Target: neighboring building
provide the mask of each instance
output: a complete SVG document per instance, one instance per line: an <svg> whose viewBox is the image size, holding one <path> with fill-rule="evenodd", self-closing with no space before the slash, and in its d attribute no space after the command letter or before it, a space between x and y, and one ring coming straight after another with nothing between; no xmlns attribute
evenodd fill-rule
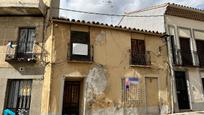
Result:
<svg viewBox="0 0 204 115"><path fill-rule="evenodd" d="M172 79L172 107L175 112L186 110L204 110L204 59L204 53L203 55L204 49L204 10L189 7L175 4L171 4L167 3L169 4L165 4L130 13L125 16L121 22L121 26L122 25L133 27L137 27L143 29L157 30L160 32L165 32L171 36L168 39L169 59L171 63L170 63ZM128 17L134 15L138 17Z"/></svg>
<svg viewBox="0 0 204 115"><path fill-rule="evenodd" d="M0 7L0 92L0 114L3 114L3 110L9 109L13 111L17 114L23 113L23 115L40 115L41 111L41 99L43 82L44 66L44 62L42 57L44 56L43 42L44 38L44 24L46 12L46 6L42 0L1 0Z"/></svg>
<svg viewBox="0 0 204 115"><path fill-rule="evenodd" d="M44 86L43 96L42 114L47 113L55 115L67 114L78 115L121 115L132 114L137 115L169 113L170 95L168 92L168 88L170 85L167 79L169 74L167 50L165 38L163 38L163 34L151 31L145 31L108 25L97 22L89 22L57 18L53 18L48 25L45 49L49 55L49 62L45 70L45 79L44 79L46 86Z"/></svg>

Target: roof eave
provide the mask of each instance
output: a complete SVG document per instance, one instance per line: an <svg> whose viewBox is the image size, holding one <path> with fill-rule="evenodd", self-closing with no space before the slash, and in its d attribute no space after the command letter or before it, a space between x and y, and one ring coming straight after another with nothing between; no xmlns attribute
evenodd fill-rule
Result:
<svg viewBox="0 0 204 115"><path fill-rule="evenodd" d="M52 18L52 21L57 22L61 22L65 23L74 24L88 26L98 27L105 28L113 29L122 31L126 31L138 33L149 35L158 36L163 37L161 36L165 35L165 33L161 33L157 31L157 32L152 31L148 30L150 31L146 30L142 30L134 28L126 27L118 26L110 25L102 23L96 22L91 22L87 21L87 22L83 20L82 21L80 20L74 20L66 19Z"/></svg>

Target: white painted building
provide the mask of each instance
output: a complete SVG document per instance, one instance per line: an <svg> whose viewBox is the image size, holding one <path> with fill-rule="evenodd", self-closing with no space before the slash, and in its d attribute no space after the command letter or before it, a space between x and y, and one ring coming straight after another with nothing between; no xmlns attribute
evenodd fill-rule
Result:
<svg viewBox="0 0 204 115"><path fill-rule="evenodd" d="M166 33L171 36L167 37L168 42L170 67L171 69L171 78L169 78L172 84L169 89L172 94L172 107L174 112L184 111L189 110L204 110L204 10L189 7L175 4L171 4L167 3L167 4L160 5L129 13L121 21L120 25L130 27L157 31Z"/></svg>

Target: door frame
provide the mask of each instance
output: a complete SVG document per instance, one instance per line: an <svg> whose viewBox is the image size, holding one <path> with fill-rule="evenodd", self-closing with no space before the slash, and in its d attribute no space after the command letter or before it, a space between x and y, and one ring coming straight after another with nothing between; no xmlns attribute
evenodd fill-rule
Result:
<svg viewBox="0 0 204 115"><path fill-rule="evenodd" d="M73 76L75 77L71 76L62 76L60 81L61 83L60 94L59 99L60 97L59 108L59 114L62 114L63 108L63 103L64 89L65 81L78 81L82 82L80 83L80 94L82 91L82 95L80 95L79 104L79 115L81 115L81 113L85 114L84 112L85 111L82 110L86 109L84 108L85 106L82 107L81 104L85 105L86 103L83 101L82 103L82 99L83 100L85 99L83 98L85 94L85 89L84 91L85 86L85 82L83 81L85 81L85 77L81 76ZM83 87L82 89L81 87L82 85ZM82 111L84 111L82 113L81 110Z"/></svg>
<svg viewBox="0 0 204 115"><path fill-rule="evenodd" d="M160 88L159 90L160 86L160 81L159 83L160 78L158 77L153 76L151 77L144 77L144 84L145 96L145 100L144 98L145 104L145 112L148 113L147 108L147 91L146 87L147 89L146 84L146 78L150 78L157 79L157 83L158 93L158 100L159 114L161 112L160 109L160 97L159 99L160 95Z"/></svg>
<svg viewBox="0 0 204 115"><path fill-rule="evenodd" d="M173 94L175 98L176 108L175 110L178 110L178 112L188 111L192 110L192 97L191 93L192 95L190 84L189 74L187 70L185 69L175 69L174 72L174 76L173 76L175 80L174 81L174 87L175 85L174 90L174 94ZM189 109L185 110L187 109L183 110L179 109L179 106L177 92L175 91L177 91L176 87L177 89L176 84L176 78L175 73L176 71L185 72L185 76L187 88L188 97L189 101Z"/></svg>

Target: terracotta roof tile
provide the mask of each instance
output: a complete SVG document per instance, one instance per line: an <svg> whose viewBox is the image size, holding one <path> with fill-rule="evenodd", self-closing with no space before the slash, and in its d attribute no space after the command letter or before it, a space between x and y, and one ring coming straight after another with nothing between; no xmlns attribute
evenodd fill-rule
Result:
<svg viewBox="0 0 204 115"><path fill-rule="evenodd" d="M199 9L195 8L193 8L181 5L173 4L169 4L171 5L167 6L167 10L166 10L165 14L175 16L186 18L195 20L204 21L204 10Z"/></svg>
<svg viewBox="0 0 204 115"><path fill-rule="evenodd" d="M93 22L82 20L78 20L66 18L60 17L53 17L52 20L55 21L64 21L68 23L82 24L90 26L97 26L110 28L115 29L124 30L128 31L141 33L155 35L162 36L166 33L162 33L157 31L153 31L140 29L132 28L124 26L124 27L120 25L105 24L103 23L92 21Z"/></svg>

